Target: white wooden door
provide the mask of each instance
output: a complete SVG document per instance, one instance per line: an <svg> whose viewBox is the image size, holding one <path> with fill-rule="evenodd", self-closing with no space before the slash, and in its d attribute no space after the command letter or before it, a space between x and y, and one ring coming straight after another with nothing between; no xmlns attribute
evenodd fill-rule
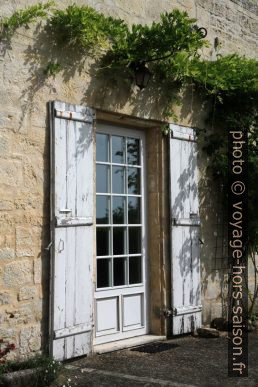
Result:
<svg viewBox="0 0 258 387"><path fill-rule="evenodd" d="M93 119L92 110L88 108L55 101L50 106L51 130L51 230L52 238L51 277L50 312L50 352L58 361L90 353L92 344L93 318L93 293L92 270L94 236L93 231Z"/></svg>
<svg viewBox="0 0 258 387"><path fill-rule="evenodd" d="M146 294L146 251L145 220L144 145L144 138L143 133L104 124L98 124L96 136L96 255L96 269L95 310L95 336L94 343L99 344L131 337L147 333Z"/></svg>
<svg viewBox="0 0 258 387"><path fill-rule="evenodd" d="M171 125L170 152L170 180L171 202L171 219L172 223L171 234L172 297L173 315L173 334L176 335L191 332L201 326L201 295L200 272L199 235L200 224L199 215L198 188L197 161L197 148L194 129L175 125Z"/></svg>

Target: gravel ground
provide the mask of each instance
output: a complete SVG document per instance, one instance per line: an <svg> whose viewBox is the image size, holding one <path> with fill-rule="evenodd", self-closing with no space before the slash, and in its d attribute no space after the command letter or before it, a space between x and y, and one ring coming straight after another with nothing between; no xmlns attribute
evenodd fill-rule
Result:
<svg viewBox="0 0 258 387"><path fill-rule="evenodd" d="M79 386L77 387L92 386L100 387L109 386L135 387L146 386L172 386L176 387L197 386L253 386L258 387L258 333L251 333L249 336L249 374L248 378L227 378L227 338L223 337L214 339L197 338L190 336L181 337L176 339L165 341L168 343L174 343L178 345L171 349L166 351L154 354L149 354L126 350L83 358L67 363L64 370L52 387L63 386L70 387Z"/></svg>

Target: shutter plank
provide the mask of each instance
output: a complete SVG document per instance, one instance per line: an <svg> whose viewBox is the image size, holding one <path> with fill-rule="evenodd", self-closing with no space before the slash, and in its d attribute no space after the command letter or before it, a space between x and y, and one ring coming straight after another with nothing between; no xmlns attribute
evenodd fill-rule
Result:
<svg viewBox="0 0 258 387"><path fill-rule="evenodd" d="M173 233L173 237L172 241L173 247L173 263L172 261L173 269L173 279L176 278L182 278L183 280L184 273L184 267L182 267L183 262L181 258L181 257L183 253L182 251L184 239L184 230L181 228L176 228ZM182 279L182 281L174 281L174 279L172 283L173 285L173 297L174 301L173 305L174 307L178 307L184 305L184 283Z"/></svg>
<svg viewBox="0 0 258 387"><path fill-rule="evenodd" d="M191 188L189 198L190 209L190 213L197 214L199 213L199 209L198 190L198 178L197 157L197 148L196 144L193 144L191 148L191 152L190 153L189 158L191 161L191 166L190 164L191 172Z"/></svg>
<svg viewBox="0 0 258 387"><path fill-rule="evenodd" d="M53 330L65 327L65 298L61 295L65 293L65 282L60 279L65 278L65 267L66 253L65 249L66 239L66 232L64 228L59 230L52 230L54 241L54 249L52 267L52 276L53 282L52 287L53 291L52 298L53 308L51 308L51 312L55 315L50 317L53 322ZM55 205L53 210L54 214L54 218L59 212L59 209L65 201L66 193L66 133L63 129L63 125L61 120L60 120L54 124L52 129L54 136L51 136L54 144L52 145L54 165L53 166L55 186L54 195L54 201ZM65 342L63 338L59 340L55 340L51 343L53 347L53 351L58 359L64 359L64 348ZM58 310L58 315L54 312Z"/></svg>
<svg viewBox="0 0 258 387"><path fill-rule="evenodd" d="M85 354L88 354L92 352L91 344L92 338L92 333L90 332L85 332L87 333L75 335L74 340L74 352L73 357L76 357L81 356Z"/></svg>
<svg viewBox="0 0 258 387"><path fill-rule="evenodd" d="M72 210L72 212L65 215L71 217L69 216L76 217L76 192L77 170L77 165L76 142L76 129L77 123L73 121L68 121L62 120L66 123L67 143L66 153L67 163L67 197L66 208Z"/></svg>
<svg viewBox="0 0 258 387"><path fill-rule="evenodd" d="M179 188L183 194L183 209L184 217L189 218L190 210L191 185L192 171L191 146L192 144L186 141L178 140L177 141L181 143L181 149L182 147L181 156L180 177L181 183Z"/></svg>
<svg viewBox="0 0 258 387"><path fill-rule="evenodd" d="M192 291L192 270L193 268L191 264L192 254L192 245L191 232L190 227L186 226L183 226L183 242L182 240L183 246L183 262L180 264L184 263L184 271L183 269L184 277L184 302L183 306L186 305L192 305L192 301L190 300Z"/></svg>
<svg viewBox="0 0 258 387"><path fill-rule="evenodd" d="M92 279L92 260L91 258L93 254L93 242L89 245L89 241L93 241L93 226L85 227L77 229L77 236L76 234L77 241L76 245L78 250L76 256L77 260L76 265L76 280L75 284L76 288L75 311L75 323L80 324L86 321L92 321L93 307L92 303L89 303L90 297L92 297L93 288Z"/></svg>
<svg viewBox="0 0 258 387"><path fill-rule="evenodd" d="M65 359L70 359L76 356L74 356L75 349L74 351L75 341L75 336L65 337Z"/></svg>
<svg viewBox="0 0 258 387"><path fill-rule="evenodd" d="M80 217L88 217L92 219L93 207L93 168L88 169L88 165L92 164L92 153L88 151L89 147L92 147L92 143L90 141L93 135L93 126L87 123L82 123L78 129L76 135L77 168L77 190L76 203L77 211L76 215ZM85 171L87 168L87 179L85 179Z"/></svg>
<svg viewBox="0 0 258 387"><path fill-rule="evenodd" d="M65 285L66 273L66 256L67 252L65 246L67 245L66 234L66 229L60 228L55 231L55 238L54 271L54 330L60 329L65 327L66 302L64 297L66 289Z"/></svg>
<svg viewBox="0 0 258 387"><path fill-rule="evenodd" d="M64 338L60 338L62 339L54 340L51 343L51 347L52 351L51 351L54 355L55 358L61 361L65 359L65 340Z"/></svg>
<svg viewBox="0 0 258 387"><path fill-rule="evenodd" d="M55 177L54 176L55 182L55 192L54 190L55 198L55 218L60 216L59 210L66 207L66 198L67 194L66 190L67 186L66 175L67 166L66 151L67 146L66 141L67 140L66 135L66 126L62 119L57 119L55 123L54 133L55 133L54 157L55 163L54 171Z"/></svg>
<svg viewBox="0 0 258 387"><path fill-rule="evenodd" d="M201 305L201 291L200 286L201 288L200 279L200 259L199 234L199 227L195 227L191 229L192 235L192 256L193 266L194 268L192 276L193 276L193 305Z"/></svg>
<svg viewBox="0 0 258 387"><path fill-rule="evenodd" d="M65 327L71 327L75 325L75 321L74 316L75 312L74 299L76 296L75 289L76 275L75 277L76 269L76 244L75 242L76 228L73 227L68 230L66 228L67 240L66 265L65 291L66 314L65 317Z"/></svg>

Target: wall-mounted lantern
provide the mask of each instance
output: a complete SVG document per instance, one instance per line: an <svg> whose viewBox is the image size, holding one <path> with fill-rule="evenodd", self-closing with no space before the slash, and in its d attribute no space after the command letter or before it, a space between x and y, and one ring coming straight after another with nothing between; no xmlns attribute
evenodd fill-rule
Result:
<svg viewBox="0 0 258 387"><path fill-rule="evenodd" d="M163 57L154 58L150 59L143 59L138 61L134 61L129 64L129 68L133 71L134 75L135 84L139 87L140 90L144 89L147 86L152 75L151 71L146 67L146 63L165 59L173 55L174 53L175 52L171 52L171 53ZM202 27L198 27L197 25L193 25L192 28L193 30L197 31L200 35L202 39L206 37L207 36L207 32L206 28Z"/></svg>
<svg viewBox="0 0 258 387"><path fill-rule="evenodd" d="M131 62L129 67L131 68L134 73L135 83L140 89L141 90L147 86L152 75L152 74L146 65L146 62L144 61L141 61L137 62Z"/></svg>

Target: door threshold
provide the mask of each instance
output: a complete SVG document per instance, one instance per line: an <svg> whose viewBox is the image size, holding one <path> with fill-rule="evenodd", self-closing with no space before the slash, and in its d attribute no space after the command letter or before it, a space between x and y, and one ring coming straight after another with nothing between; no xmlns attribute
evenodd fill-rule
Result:
<svg viewBox="0 0 258 387"><path fill-rule="evenodd" d="M116 351L123 349L137 346L154 342L158 341L162 341L166 340L166 336L150 335L142 335L144 336L139 336L127 339L125 339L117 341L110 342L108 343L95 345L93 348L93 352L94 354L98 354Z"/></svg>

